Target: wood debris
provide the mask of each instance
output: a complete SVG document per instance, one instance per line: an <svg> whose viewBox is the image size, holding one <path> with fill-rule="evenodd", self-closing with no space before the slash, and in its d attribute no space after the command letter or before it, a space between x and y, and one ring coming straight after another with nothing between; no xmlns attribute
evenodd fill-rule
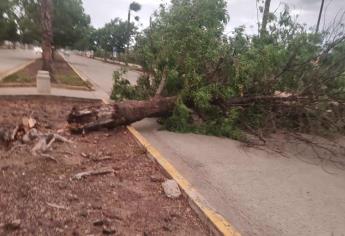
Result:
<svg viewBox="0 0 345 236"><path fill-rule="evenodd" d="M100 168L102 169L88 171L79 173L73 176L73 179L79 180L86 177L94 175L102 175L114 173L114 170L111 168Z"/></svg>
<svg viewBox="0 0 345 236"><path fill-rule="evenodd" d="M63 210L68 210L68 208L64 206L53 203L48 203L47 201L47 205L51 207Z"/></svg>

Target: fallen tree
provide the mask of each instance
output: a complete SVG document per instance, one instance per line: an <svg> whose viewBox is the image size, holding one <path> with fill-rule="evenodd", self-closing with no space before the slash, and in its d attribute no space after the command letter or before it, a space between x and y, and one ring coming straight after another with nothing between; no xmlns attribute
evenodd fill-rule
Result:
<svg viewBox="0 0 345 236"><path fill-rule="evenodd" d="M160 117L169 116L173 111L176 105L177 97L164 97L158 96L146 101L133 100L129 100L96 107L92 107L80 108L74 107L68 116L67 120L71 131L76 134L85 133L98 130L104 128L114 128L136 122L148 117ZM307 99L305 98L291 95L286 97L272 96L233 97L225 101L215 101L215 105L217 105L224 108L239 107L261 103L276 103L278 106L285 102L292 102Z"/></svg>
<svg viewBox="0 0 345 236"><path fill-rule="evenodd" d="M183 0L172 3L168 9L161 8L149 28L145 30L137 38L133 53L145 72L133 85L123 76L126 70L116 71L113 76L114 83L111 96L117 103L95 109L76 109L72 111L69 120L72 131L78 133L87 132L105 127L114 127L131 123L147 117L169 115L166 119L161 119L164 128L171 131L186 132L228 137L240 140L250 131L261 136L282 129L310 134L345 133L344 117L345 111L345 41L343 19L339 19L339 24L334 24L331 29L319 34L310 33L306 27L293 20L288 7L284 7L281 13L274 16L270 21L270 26L263 35L246 35L244 27L237 28L230 37L224 35L224 28L228 20L225 0L204 1L193 1ZM195 16L189 12L199 12Z"/></svg>
<svg viewBox="0 0 345 236"><path fill-rule="evenodd" d="M74 133L79 133L94 131L103 128L114 128L119 126L128 125L132 123L143 119L147 117L156 117L167 116L173 111L177 97L156 97L146 101L136 101L130 100L97 107L91 107L79 109L74 107L68 117L68 122L70 125L70 130Z"/></svg>

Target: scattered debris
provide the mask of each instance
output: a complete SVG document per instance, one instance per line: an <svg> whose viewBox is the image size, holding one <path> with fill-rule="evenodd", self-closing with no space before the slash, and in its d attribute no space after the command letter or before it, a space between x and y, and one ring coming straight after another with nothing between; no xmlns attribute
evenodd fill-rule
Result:
<svg viewBox="0 0 345 236"><path fill-rule="evenodd" d="M64 206L55 204L53 203L47 203L48 206L59 209L64 210L68 210L68 208Z"/></svg>
<svg viewBox="0 0 345 236"><path fill-rule="evenodd" d="M178 198L181 194L180 188L175 180L167 180L161 184L165 193L168 198Z"/></svg>
<svg viewBox="0 0 345 236"><path fill-rule="evenodd" d="M114 234L116 233L116 229L112 227L108 227L104 226L103 229L103 234L109 235Z"/></svg>
<svg viewBox="0 0 345 236"><path fill-rule="evenodd" d="M84 177L86 177L94 175L103 175L107 174L114 173L114 170L111 168L103 168L101 169L88 171L79 173L74 176L73 175L73 179L75 179L79 180L83 178Z"/></svg>
<svg viewBox="0 0 345 236"><path fill-rule="evenodd" d="M14 220L11 222L4 224L3 227L6 231L14 231L20 229L21 225L21 220L17 219L15 220Z"/></svg>
<svg viewBox="0 0 345 236"><path fill-rule="evenodd" d="M51 160L57 163L59 162L52 156L51 155L42 153L41 156L49 160Z"/></svg>
<svg viewBox="0 0 345 236"><path fill-rule="evenodd" d="M159 175L151 175L150 178L151 182L163 182L164 180L164 178Z"/></svg>
<svg viewBox="0 0 345 236"><path fill-rule="evenodd" d="M83 152L80 154L80 155L85 158L88 158L89 156L89 155Z"/></svg>
<svg viewBox="0 0 345 236"><path fill-rule="evenodd" d="M110 160L113 158L110 156L103 156L105 157L97 158L96 158L91 159L95 162L100 162Z"/></svg>
<svg viewBox="0 0 345 236"><path fill-rule="evenodd" d="M65 138L60 135L56 134L49 134L47 135L41 135L40 138L32 150L33 155L37 155L38 151L39 152L43 153L49 150L54 142L57 141L58 141L66 143L71 143L73 142Z"/></svg>
<svg viewBox="0 0 345 236"><path fill-rule="evenodd" d="M105 221L102 219L98 220L97 220L94 222L93 223L94 226L101 226L105 224Z"/></svg>

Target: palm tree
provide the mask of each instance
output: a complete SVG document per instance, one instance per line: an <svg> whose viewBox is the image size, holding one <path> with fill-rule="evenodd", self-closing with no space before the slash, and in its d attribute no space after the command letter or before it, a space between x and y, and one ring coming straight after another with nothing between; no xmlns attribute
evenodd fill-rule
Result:
<svg viewBox="0 0 345 236"><path fill-rule="evenodd" d="M127 53L126 60L126 64L128 64L128 57L130 42L130 25L131 15L131 11L137 12L141 10L141 6L140 4L136 2L132 2L129 6L128 14L127 29L127 50L126 55ZM136 20L138 19L137 17Z"/></svg>
<svg viewBox="0 0 345 236"><path fill-rule="evenodd" d="M322 0L321 3L321 5L318 19L316 29L316 33L318 33L319 29L320 22L323 10L324 2L324 0Z"/></svg>
<svg viewBox="0 0 345 236"><path fill-rule="evenodd" d="M262 24L261 31L260 33L261 37L266 33L266 29L268 21L269 16L269 12L271 0L266 0L265 3L264 11L263 15Z"/></svg>
<svg viewBox="0 0 345 236"><path fill-rule="evenodd" d="M52 42L53 38L52 21L52 0L41 0L41 16L42 38L42 52L43 66L43 70L51 71L52 67Z"/></svg>

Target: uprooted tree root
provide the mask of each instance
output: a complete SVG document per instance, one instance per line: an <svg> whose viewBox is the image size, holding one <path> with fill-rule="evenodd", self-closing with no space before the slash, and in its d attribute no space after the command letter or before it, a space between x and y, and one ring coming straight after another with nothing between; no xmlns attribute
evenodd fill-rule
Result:
<svg viewBox="0 0 345 236"><path fill-rule="evenodd" d="M6 146L8 150L1 158L7 158L11 156L17 149L26 149L31 152L32 155L39 156L58 162L52 155L48 154L52 149L52 145L56 142L69 143L71 145L72 141L56 133L43 133L37 129L37 122L32 118L28 118L30 119L24 117L22 123L17 125L13 128L8 127L4 128L5 127L0 128L0 143L2 143Z"/></svg>

